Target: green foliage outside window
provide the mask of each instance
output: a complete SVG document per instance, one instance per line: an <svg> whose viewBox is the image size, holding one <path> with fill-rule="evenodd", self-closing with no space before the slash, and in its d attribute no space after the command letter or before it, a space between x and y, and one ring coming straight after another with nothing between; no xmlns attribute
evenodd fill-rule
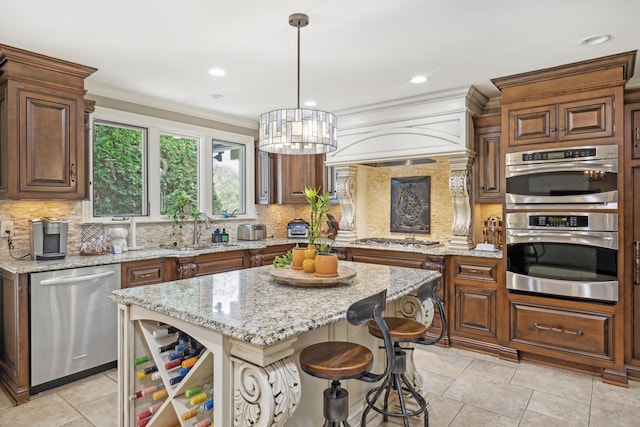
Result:
<svg viewBox="0 0 640 427"><path fill-rule="evenodd" d="M93 215L97 217L106 216L131 215L143 215L143 169L142 156L145 137L145 129L95 123L94 130L93 156L94 160L93 185Z"/></svg>
<svg viewBox="0 0 640 427"><path fill-rule="evenodd" d="M162 209L162 214L176 219L172 214L172 210L177 200L184 200L184 196L188 196L190 209L194 215L197 210L197 163L198 159L197 144L197 140L191 138L177 137L170 135L160 135L160 166L161 170L160 185Z"/></svg>

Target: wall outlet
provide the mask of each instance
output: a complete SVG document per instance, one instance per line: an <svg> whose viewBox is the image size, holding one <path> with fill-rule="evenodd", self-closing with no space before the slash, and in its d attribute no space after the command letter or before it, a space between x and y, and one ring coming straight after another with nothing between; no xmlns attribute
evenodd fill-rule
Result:
<svg viewBox="0 0 640 427"><path fill-rule="evenodd" d="M14 236L14 221L2 221L0 224L0 236L3 238L7 238L11 236Z"/></svg>

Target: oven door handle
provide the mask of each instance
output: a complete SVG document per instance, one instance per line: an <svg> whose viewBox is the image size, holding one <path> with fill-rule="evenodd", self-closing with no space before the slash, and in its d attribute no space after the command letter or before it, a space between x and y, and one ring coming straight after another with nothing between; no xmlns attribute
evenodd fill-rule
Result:
<svg viewBox="0 0 640 427"><path fill-rule="evenodd" d="M609 232L584 232L580 231L564 232L548 232L537 230L521 230L517 231L511 230L507 230L505 240L506 244L525 243L562 243L579 244L614 249L618 249L618 242L617 233Z"/></svg>
<svg viewBox="0 0 640 427"><path fill-rule="evenodd" d="M577 162L563 162L548 164L542 163L518 165L507 165L506 170L506 178L535 173L557 172L578 171L591 171L596 170L600 171L618 173L618 165L617 160L612 159L607 161L593 160L588 160Z"/></svg>

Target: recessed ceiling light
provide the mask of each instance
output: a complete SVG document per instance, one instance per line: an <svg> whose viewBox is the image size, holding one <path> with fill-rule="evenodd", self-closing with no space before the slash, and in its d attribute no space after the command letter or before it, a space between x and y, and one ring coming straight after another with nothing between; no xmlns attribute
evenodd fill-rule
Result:
<svg viewBox="0 0 640 427"><path fill-rule="evenodd" d="M314 107L318 104L316 102L312 100L309 100L304 102L304 105L308 107Z"/></svg>
<svg viewBox="0 0 640 427"><path fill-rule="evenodd" d="M220 94L210 94L211 98L216 99L220 99L224 98L224 95Z"/></svg>
<svg viewBox="0 0 640 427"><path fill-rule="evenodd" d="M227 75L225 74L227 73L223 70L218 68L213 68L209 70L209 74L210 74L213 76L219 77Z"/></svg>
<svg viewBox="0 0 640 427"><path fill-rule="evenodd" d="M419 75L414 77L410 80L412 82L410 83L418 84L426 82L428 79L428 77Z"/></svg>
<svg viewBox="0 0 640 427"><path fill-rule="evenodd" d="M596 45L604 43L610 40L611 36L609 35L603 34L605 35L597 35L586 37L579 41L579 45L583 45L588 46Z"/></svg>

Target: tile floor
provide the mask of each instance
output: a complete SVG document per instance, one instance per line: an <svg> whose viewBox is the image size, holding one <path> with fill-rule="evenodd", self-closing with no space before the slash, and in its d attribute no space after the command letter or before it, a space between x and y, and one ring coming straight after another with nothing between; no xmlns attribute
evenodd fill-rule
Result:
<svg viewBox="0 0 640 427"><path fill-rule="evenodd" d="M605 427L640 426L640 382L633 382L626 388L603 384L599 377L575 373L525 362L515 363L482 354L462 350L427 347L415 352L414 360L424 379L424 390L430 405L430 427L450 426L499 427L505 426L536 427L572 426ZM97 427L115 426L117 384L116 371L112 370L37 395L24 405L13 407L4 393L0 393L0 426Z"/></svg>

